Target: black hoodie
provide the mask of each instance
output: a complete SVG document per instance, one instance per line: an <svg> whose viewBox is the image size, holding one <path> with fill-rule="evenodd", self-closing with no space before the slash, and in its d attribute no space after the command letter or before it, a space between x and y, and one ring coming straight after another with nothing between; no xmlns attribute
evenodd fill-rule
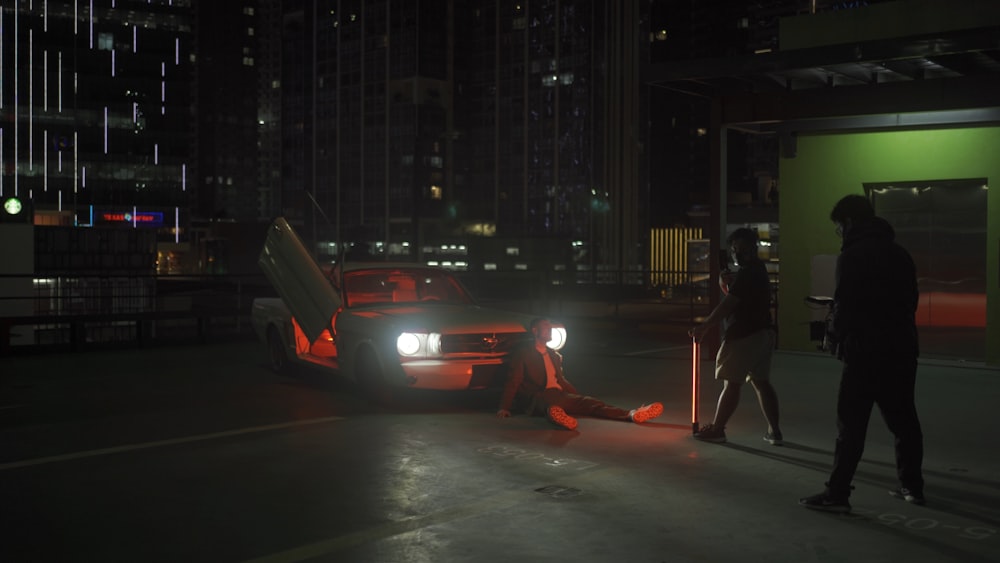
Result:
<svg viewBox="0 0 1000 563"><path fill-rule="evenodd" d="M895 242L895 233L891 225L882 218L875 217L870 220L853 225L846 231L837 263L833 326L835 340L839 342L838 356L846 362L872 362L914 359L918 354L918 346L915 316L919 296L914 262L908 251Z"/></svg>

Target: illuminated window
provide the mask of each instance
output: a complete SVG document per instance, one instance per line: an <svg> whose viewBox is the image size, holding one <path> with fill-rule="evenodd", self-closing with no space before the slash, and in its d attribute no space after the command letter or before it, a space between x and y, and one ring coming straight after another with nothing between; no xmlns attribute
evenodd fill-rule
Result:
<svg viewBox="0 0 1000 563"><path fill-rule="evenodd" d="M507 247L506 250L506 255L511 256L519 256L519 248L517 247Z"/></svg>
<svg viewBox="0 0 1000 563"><path fill-rule="evenodd" d="M436 200L441 200L443 191L441 187L433 184L430 188L430 198Z"/></svg>
<svg viewBox="0 0 1000 563"><path fill-rule="evenodd" d="M112 33L102 32L104 33L99 33L98 37L97 46L99 50L112 50L114 46L114 41Z"/></svg>

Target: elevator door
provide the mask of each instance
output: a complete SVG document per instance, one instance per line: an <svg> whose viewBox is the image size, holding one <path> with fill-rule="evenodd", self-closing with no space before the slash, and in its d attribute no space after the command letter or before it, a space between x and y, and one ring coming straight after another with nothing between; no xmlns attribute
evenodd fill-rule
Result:
<svg viewBox="0 0 1000 563"><path fill-rule="evenodd" d="M985 360L986 277L987 179L970 179L870 183L864 185L877 213L893 225L899 243L910 251L916 264L921 297L917 315L922 357L981 361Z"/></svg>

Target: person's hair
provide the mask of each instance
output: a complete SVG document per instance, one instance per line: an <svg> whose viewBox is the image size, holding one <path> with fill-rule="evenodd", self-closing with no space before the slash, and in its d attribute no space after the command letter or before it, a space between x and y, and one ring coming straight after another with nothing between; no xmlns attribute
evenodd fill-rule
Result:
<svg viewBox="0 0 1000 563"><path fill-rule="evenodd" d="M529 331L533 333L538 326L543 322L549 321L549 319L545 317L536 317L530 322L528 327Z"/></svg>
<svg viewBox="0 0 1000 563"><path fill-rule="evenodd" d="M837 202L831 211L830 218L833 222L843 224L849 220L853 223L857 223L866 221L874 217L875 213L873 207L866 196L855 194L851 194L844 197Z"/></svg>
<svg viewBox="0 0 1000 563"><path fill-rule="evenodd" d="M753 245L758 245L758 235L756 230L745 227L741 227L732 232L726 239L727 244L731 244L736 240L743 240Z"/></svg>

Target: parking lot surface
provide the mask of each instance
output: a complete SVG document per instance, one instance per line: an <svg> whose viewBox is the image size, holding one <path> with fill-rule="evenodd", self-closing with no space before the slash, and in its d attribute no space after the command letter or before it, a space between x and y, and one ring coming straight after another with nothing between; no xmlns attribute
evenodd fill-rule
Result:
<svg viewBox="0 0 1000 563"><path fill-rule="evenodd" d="M996 457L995 411L1000 403L1000 371L973 364L921 362L916 392L925 436L926 506L912 506L886 494L895 484L891 436L876 413L856 480L850 516L816 513L798 506L797 498L821 491L832 459L838 362L824 355L777 352L772 377L779 394L786 445L778 448L761 440L765 424L749 387L727 431L727 444L707 444L691 439L691 349L681 330L602 337L603 324L579 329L582 338L565 350L567 375L581 390L627 408L658 399L666 405L664 416L642 425L584 418L572 433L534 417L495 418L496 391L408 395L389 407L371 405L348 384L311 371L293 380L270 373L258 343L246 341L189 346L6 358L0 385L0 494L4 500L0 561L507 562L511 561L788 562L1000 561L1000 460ZM711 377L711 359L705 357L698 412L701 422L710 422L718 389Z"/></svg>

